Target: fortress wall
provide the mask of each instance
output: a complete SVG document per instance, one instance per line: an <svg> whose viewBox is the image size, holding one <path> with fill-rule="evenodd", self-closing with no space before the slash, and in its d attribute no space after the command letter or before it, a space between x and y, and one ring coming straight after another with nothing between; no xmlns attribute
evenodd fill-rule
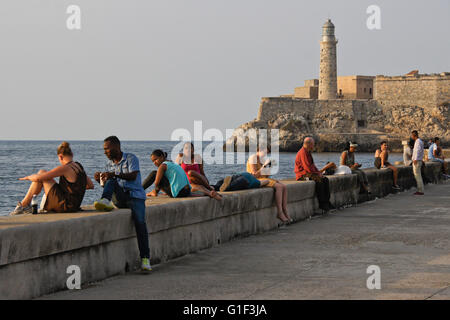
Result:
<svg viewBox="0 0 450 320"><path fill-rule="evenodd" d="M341 133L355 132L357 126L356 124L354 112L354 100L342 99L336 99L332 100L318 100L316 105L313 123L314 132L323 134L328 132Z"/></svg>
<svg viewBox="0 0 450 320"><path fill-rule="evenodd" d="M138 267L138 254L135 233L129 209L122 209L107 213L45 214L34 216L12 217L0 217L0 299L27 299L66 289L66 282L69 276L66 272L68 265L76 265L81 268L81 283L86 284L129 271ZM159 263L220 244L235 239L276 229L278 225L274 203L274 190L269 188L263 188L234 192L226 192L221 202L208 198L167 199L167 203L153 205L147 202L147 222L149 227L152 264ZM314 193L314 182L285 181L289 194L289 210L292 217L299 221L312 215L318 206ZM345 176L330 176L331 202L337 207L354 204L368 200L367 196L358 195L359 188L356 175ZM390 170L366 169L373 197L383 197L391 192L392 174ZM411 167L399 166L399 185L408 189L415 184ZM433 181L438 182L440 167L435 163L426 163L426 176Z"/></svg>
<svg viewBox="0 0 450 320"><path fill-rule="evenodd" d="M425 108L429 108L434 107L441 103L450 101L450 76L430 75L424 75L415 77L406 76L392 77L377 76L374 82L374 98L384 106L419 106Z"/></svg>
<svg viewBox="0 0 450 320"><path fill-rule="evenodd" d="M446 103L444 102L450 103L450 77L449 75L446 79L446 80L437 81L437 86L436 90L438 98L438 103Z"/></svg>
<svg viewBox="0 0 450 320"><path fill-rule="evenodd" d="M282 114L290 114L313 115L315 106L318 100L310 99L304 99L284 97L263 97L261 101L257 117L257 121L267 121L275 119Z"/></svg>
<svg viewBox="0 0 450 320"><path fill-rule="evenodd" d="M281 116L292 115L304 117L310 124L313 132L326 133L330 131L338 133L357 133L360 128L357 121L362 120L366 124L362 127L374 126L368 122L370 116L377 107L376 101L372 100L359 100L341 99L325 100L303 99L298 99L286 97L273 97L269 98L262 98L258 114L257 121L270 121L276 119Z"/></svg>

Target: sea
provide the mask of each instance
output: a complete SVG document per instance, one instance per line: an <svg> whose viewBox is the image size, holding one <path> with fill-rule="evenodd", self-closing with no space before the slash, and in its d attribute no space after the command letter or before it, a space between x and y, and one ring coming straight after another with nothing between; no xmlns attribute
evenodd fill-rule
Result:
<svg viewBox="0 0 450 320"><path fill-rule="evenodd" d="M60 165L56 153L60 141L0 141L0 215L8 215L25 195L30 185L30 181L20 181L19 178L35 173L41 169L50 170ZM230 153L222 152L222 142L203 142L202 151L204 162L204 171L212 185L226 176L245 171L245 162L250 154L246 153ZM122 141L122 150L136 155L140 162L142 180L152 171L156 169L150 159L150 155L154 149L161 149L169 154L177 152L183 147L179 141ZM107 161L103 151L103 141L69 141L74 155L74 160L80 162L92 179L95 172L103 170ZM279 153L278 160L275 156L275 165L273 169L273 178L280 179L294 178L294 166L296 153ZM316 166L320 168L329 161L339 163L340 153L314 153L313 155ZM96 200L100 198L102 189L95 181L95 190L87 190L83 201L83 205L91 204ZM356 153L355 161L362 164L364 168L373 167L373 153ZM402 161L402 154L394 153L390 155L390 162ZM37 198L40 202L42 194Z"/></svg>

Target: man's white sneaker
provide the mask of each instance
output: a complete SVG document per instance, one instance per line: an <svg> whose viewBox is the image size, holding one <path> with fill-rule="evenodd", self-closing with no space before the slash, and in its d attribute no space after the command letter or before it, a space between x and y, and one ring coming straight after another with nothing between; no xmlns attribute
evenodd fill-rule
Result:
<svg viewBox="0 0 450 320"><path fill-rule="evenodd" d="M97 211L110 211L114 209L114 207L111 201L110 201L107 199L103 198L99 200L95 202L94 201L94 206Z"/></svg>
<svg viewBox="0 0 450 320"><path fill-rule="evenodd" d="M152 266L151 268L150 262L148 258L142 258L141 266L141 270L144 271L152 271Z"/></svg>

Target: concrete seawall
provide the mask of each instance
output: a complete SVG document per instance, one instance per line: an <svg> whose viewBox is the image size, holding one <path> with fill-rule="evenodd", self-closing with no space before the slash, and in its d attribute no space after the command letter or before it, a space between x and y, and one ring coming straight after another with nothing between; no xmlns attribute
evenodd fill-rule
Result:
<svg viewBox="0 0 450 320"><path fill-rule="evenodd" d="M28 299L67 288L66 281L69 276L66 272L68 266L75 265L80 266L82 283L88 283L133 270L138 266L138 252L134 228L129 210L122 209L109 213L99 213L88 210L81 213L69 214L44 214L35 216L9 217L0 218L0 299ZM272 189L264 188L235 192L226 192L221 202L204 197L200 198L178 199L157 198L147 201L147 219L150 236L151 260L155 264L211 247L236 238L264 232L278 227ZM314 193L314 182L284 181L288 186L290 215L297 221L308 218L318 208ZM359 188L356 175L330 176L331 202L336 206L353 205L370 199L358 194ZM382 197L391 193L392 179L392 172L388 170L365 169L372 191L372 197ZM399 170L398 184L406 190L415 185L411 167L398 166ZM425 176L434 183L439 181L440 164L426 163Z"/></svg>

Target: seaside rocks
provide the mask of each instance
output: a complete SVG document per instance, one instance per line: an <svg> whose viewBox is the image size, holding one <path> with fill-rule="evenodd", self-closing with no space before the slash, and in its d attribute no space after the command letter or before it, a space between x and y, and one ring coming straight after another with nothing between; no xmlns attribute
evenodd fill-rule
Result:
<svg viewBox="0 0 450 320"><path fill-rule="evenodd" d="M359 143L358 151L371 152L378 148L381 141L388 140L391 150L402 151L401 140L409 139L409 135L412 130L418 130L422 139L427 140L436 136L441 138L444 147L450 143L450 103L444 103L435 107L425 109L418 106L407 106L383 107L378 104L374 107L365 111L365 119L361 122L366 125L360 128L354 114L351 110L318 110L314 113L298 110L298 112L280 112L271 114L271 118L263 121L255 119L242 125L235 130L232 137L226 142L231 144L244 143L247 151L249 141L255 142L256 136L251 137L247 134L249 129L265 129L270 142L271 129L279 129L279 150L283 152L296 152L301 148L304 137L310 136L316 139L316 151L321 152L341 152L348 141Z"/></svg>

